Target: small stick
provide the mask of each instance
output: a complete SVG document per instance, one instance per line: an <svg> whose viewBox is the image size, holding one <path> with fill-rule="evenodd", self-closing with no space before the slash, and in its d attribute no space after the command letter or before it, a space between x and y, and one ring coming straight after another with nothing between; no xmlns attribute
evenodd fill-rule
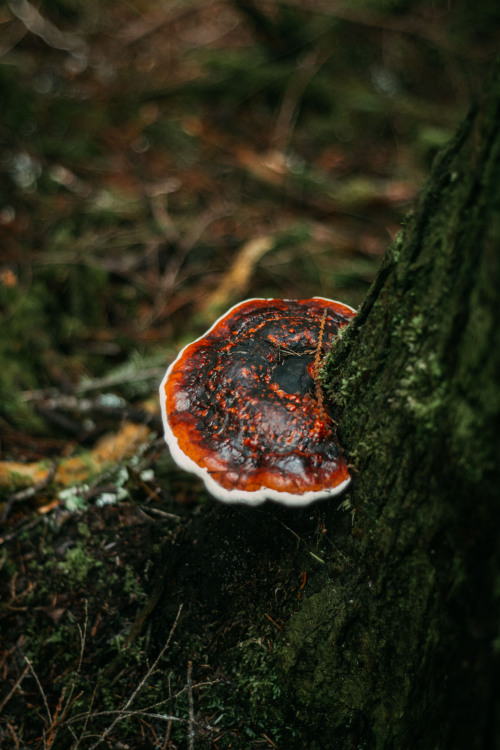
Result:
<svg viewBox="0 0 500 750"><path fill-rule="evenodd" d="M128 710L130 706L151 676L156 669L159 662L169 647L172 638L176 628L183 608L182 602L179 606L176 617L168 635L167 640L157 657L126 702L122 708L117 713L116 717L103 733L97 741L91 746L90 750L95 750L107 737L111 733L118 722L125 716L129 714Z"/></svg>
<svg viewBox="0 0 500 750"><path fill-rule="evenodd" d="M272 624L275 625L276 628L282 631L283 629L269 614L265 613L264 613L265 615Z"/></svg>
<svg viewBox="0 0 500 750"><path fill-rule="evenodd" d="M187 678L188 704L188 750L194 750L194 739L195 735L194 724L194 706L192 686L192 661L188 659Z"/></svg>
<svg viewBox="0 0 500 750"><path fill-rule="evenodd" d="M1 712L10 699L22 682L28 671L30 670L30 665L26 666L21 675L16 682L7 696L3 700L0 704L0 712Z"/></svg>
<svg viewBox="0 0 500 750"><path fill-rule="evenodd" d="M264 732L262 736L268 741L268 742L273 748L277 748L277 746Z"/></svg>
<svg viewBox="0 0 500 750"><path fill-rule="evenodd" d="M47 715L48 721L48 725L50 728L53 724L53 717L50 710L45 692L41 684L38 676L36 672L30 659L26 656L23 657L28 666L29 670L34 678L37 684L40 694L42 698ZM44 747L46 747L46 743L44 740Z"/></svg>
<svg viewBox="0 0 500 750"><path fill-rule="evenodd" d="M16 750L20 750L20 746L18 737L12 725L8 722L6 722L6 726L10 733L14 741Z"/></svg>
<svg viewBox="0 0 500 750"><path fill-rule="evenodd" d="M313 368L315 384L315 390L316 396L320 409L323 410L323 394L319 378L319 371L321 360L321 355L323 338L326 319L327 312L326 308L323 313L320 325L318 339L318 343L316 349L314 361L314 368Z"/></svg>

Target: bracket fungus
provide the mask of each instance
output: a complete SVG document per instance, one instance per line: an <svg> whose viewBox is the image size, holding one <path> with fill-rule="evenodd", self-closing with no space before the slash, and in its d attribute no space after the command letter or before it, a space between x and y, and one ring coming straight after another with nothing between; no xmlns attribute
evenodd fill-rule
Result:
<svg viewBox="0 0 500 750"><path fill-rule="evenodd" d="M237 304L216 321L205 334L184 348L168 369L160 386L160 397L166 442L177 464L201 477L210 493L220 500L258 505L268 499L292 506L303 506L319 498L339 494L350 480L346 462L336 439L335 424L327 411L318 377L319 363L337 334L355 316L355 311L344 304L320 297L305 300L250 299Z"/></svg>

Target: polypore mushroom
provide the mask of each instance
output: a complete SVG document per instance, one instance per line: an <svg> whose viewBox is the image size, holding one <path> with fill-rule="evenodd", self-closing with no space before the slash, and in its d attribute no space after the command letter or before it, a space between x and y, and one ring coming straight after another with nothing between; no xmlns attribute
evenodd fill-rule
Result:
<svg viewBox="0 0 500 750"><path fill-rule="evenodd" d="M335 424L327 412L318 378L318 366L321 358L338 333L356 314L352 308L332 300L316 297L307 300L250 299L236 305L215 322L205 334L184 348L168 369L159 388L165 439L177 464L201 477L210 493L222 501L259 504L268 499L295 506L305 505L317 498L339 494L350 480L346 463L336 439Z"/></svg>

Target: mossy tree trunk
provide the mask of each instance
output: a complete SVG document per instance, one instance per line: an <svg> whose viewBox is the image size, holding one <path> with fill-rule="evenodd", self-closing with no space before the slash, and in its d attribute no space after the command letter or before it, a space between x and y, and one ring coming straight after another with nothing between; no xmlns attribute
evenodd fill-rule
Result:
<svg viewBox="0 0 500 750"><path fill-rule="evenodd" d="M306 600L287 625L281 659L296 716L310 728L312 746L332 748L490 749L500 744L495 718L495 639L498 635L499 548L500 488L500 68L498 64L487 92L471 112L451 144L437 158L419 205L389 253L360 313L333 350L324 369L324 383L339 413L339 437L354 467L352 491L354 554L345 557L344 567L320 592Z"/></svg>

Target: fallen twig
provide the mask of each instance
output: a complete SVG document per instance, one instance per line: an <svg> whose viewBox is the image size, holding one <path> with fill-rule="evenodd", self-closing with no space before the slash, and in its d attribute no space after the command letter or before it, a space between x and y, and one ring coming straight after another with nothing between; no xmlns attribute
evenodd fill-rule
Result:
<svg viewBox="0 0 500 750"><path fill-rule="evenodd" d="M8 694L3 700L0 704L0 713L11 698L15 692L21 684L30 669L29 663L25 668L20 676Z"/></svg>
<svg viewBox="0 0 500 750"><path fill-rule="evenodd" d="M179 606L177 614L168 636L165 644L155 660L135 689L126 702L122 709L118 710L118 714L114 720L103 733L99 740L91 746L90 750L95 750L106 738L113 730L116 725L124 716L129 714L129 708L146 683L154 672L159 662L169 647L172 638L177 626L183 606L182 602Z"/></svg>
<svg viewBox="0 0 500 750"><path fill-rule="evenodd" d="M194 750L194 745L195 731L194 726L195 722L194 717L194 704L192 686L192 661L188 659L187 678L186 684L188 696L188 750Z"/></svg>

